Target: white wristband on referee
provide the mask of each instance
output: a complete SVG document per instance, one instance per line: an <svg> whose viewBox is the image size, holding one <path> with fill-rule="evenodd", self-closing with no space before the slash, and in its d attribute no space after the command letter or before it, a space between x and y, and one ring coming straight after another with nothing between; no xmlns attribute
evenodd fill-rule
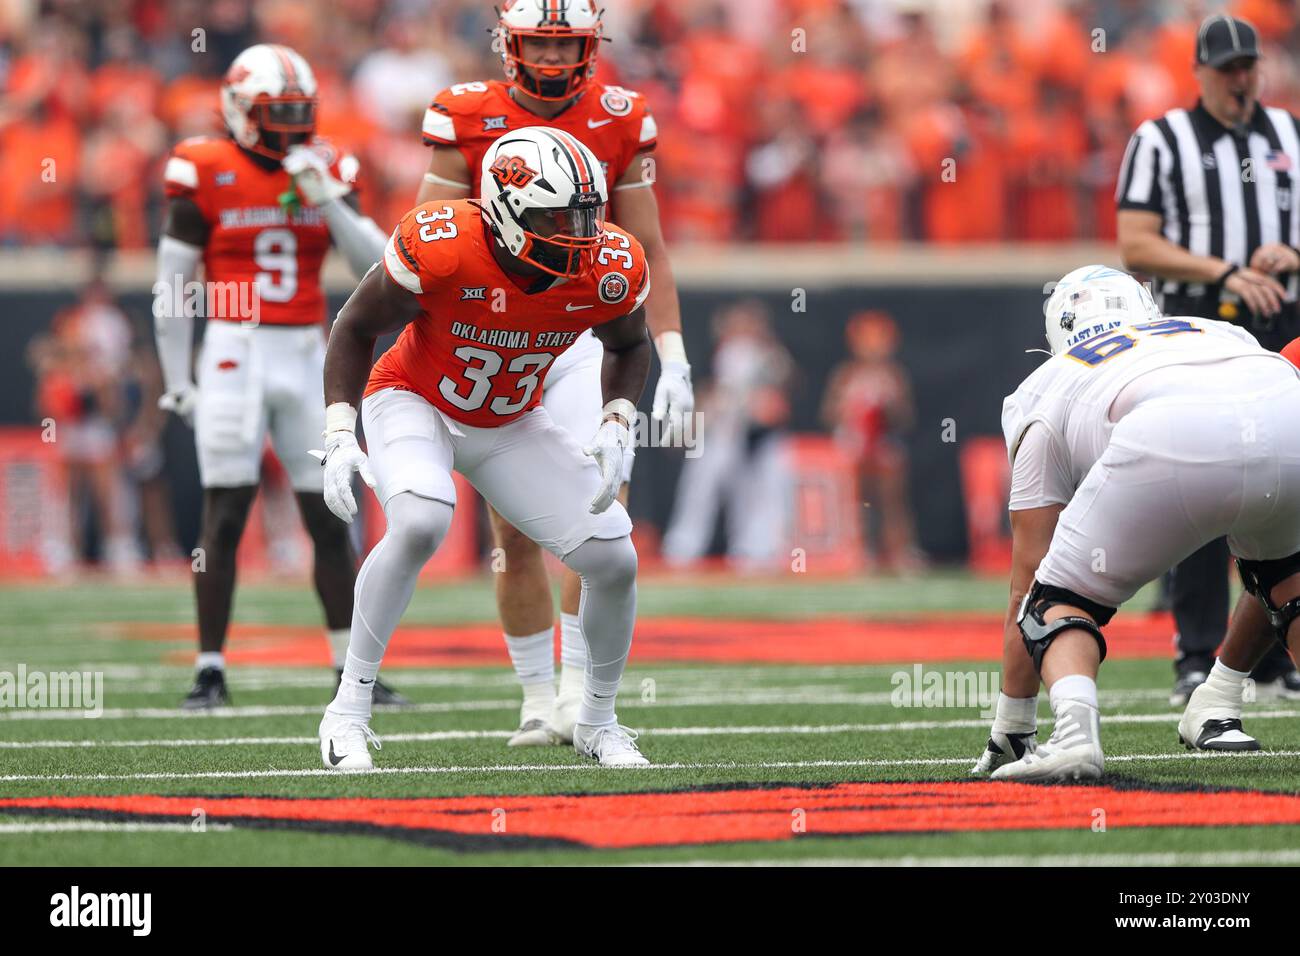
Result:
<svg viewBox="0 0 1300 956"><path fill-rule="evenodd" d="M603 409L603 416L607 421L611 415L620 415L630 430L636 419L636 407L632 402L624 398L616 398L606 403Z"/></svg>
<svg viewBox="0 0 1300 956"><path fill-rule="evenodd" d="M683 337L679 331L672 330L661 333L654 340L657 352L661 362L675 361L684 364L689 364L685 350Z"/></svg>
<svg viewBox="0 0 1300 956"><path fill-rule="evenodd" d="M325 418L325 435L337 431L355 432L355 427L357 412L350 404L343 402L336 402L327 406Z"/></svg>

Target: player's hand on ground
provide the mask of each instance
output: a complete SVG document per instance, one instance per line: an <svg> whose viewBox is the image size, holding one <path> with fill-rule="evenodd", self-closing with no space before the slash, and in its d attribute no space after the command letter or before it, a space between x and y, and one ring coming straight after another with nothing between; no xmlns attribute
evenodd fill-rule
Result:
<svg viewBox="0 0 1300 956"><path fill-rule="evenodd" d="M630 429L618 419L607 419L602 424L588 446L584 448L584 453L594 458L601 472L601 490L591 502L590 513L599 514L607 510L616 498L622 482L622 466L624 450L631 441Z"/></svg>
<svg viewBox="0 0 1300 956"><path fill-rule="evenodd" d="M1252 268L1239 268L1228 276L1224 284L1227 289L1237 294L1248 309L1258 315L1269 316L1274 315L1281 309L1285 292L1283 286L1272 276Z"/></svg>
<svg viewBox="0 0 1300 956"><path fill-rule="evenodd" d="M683 436L685 419L693 413L695 400L690 375L690 365L684 362L671 360L663 362L655 392L652 408L652 418L663 425L660 438L661 444L671 444L674 438Z"/></svg>
<svg viewBox="0 0 1300 956"><path fill-rule="evenodd" d="M184 421L186 425L192 428L194 424L194 415L197 403L198 393L196 386L187 383L183 388L163 394L158 401L158 406L161 410L174 413Z"/></svg>
<svg viewBox="0 0 1300 956"><path fill-rule="evenodd" d="M1259 246L1252 255L1249 264L1250 269L1273 275L1277 275L1300 270L1300 253L1289 246L1281 243L1269 243Z"/></svg>
<svg viewBox="0 0 1300 956"><path fill-rule="evenodd" d="M320 151L308 145L299 144L292 147L282 161L282 167L290 174L301 198L312 206L320 206L349 194L352 188L333 176L326 158Z"/></svg>
<svg viewBox="0 0 1300 956"><path fill-rule="evenodd" d="M326 437L326 447L324 451L311 451L312 455L321 459L324 470L324 500L330 511L346 523L351 524L357 512L357 506L352 489L352 476L354 472L359 473L366 485L373 489L376 483L370 468L366 454L360 449L352 432L343 430L329 432Z"/></svg>

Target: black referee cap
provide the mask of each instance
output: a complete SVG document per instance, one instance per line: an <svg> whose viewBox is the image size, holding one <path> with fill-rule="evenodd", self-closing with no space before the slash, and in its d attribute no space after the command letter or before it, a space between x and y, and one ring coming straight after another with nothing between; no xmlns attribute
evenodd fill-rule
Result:
<svg viewBox="0 0 1300 956"><path fill-rule="evenodd" d="M1247 21L1221 14L1208 16L1201 24L1197 33L1196 63L1218 68L1238 58L1256 58L1260 56L1257 33L1254 27Z"/></svg>

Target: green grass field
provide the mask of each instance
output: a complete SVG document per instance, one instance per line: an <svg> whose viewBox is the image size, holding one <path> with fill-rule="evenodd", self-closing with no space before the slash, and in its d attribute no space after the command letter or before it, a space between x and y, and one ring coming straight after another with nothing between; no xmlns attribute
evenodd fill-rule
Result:
<svg viewBox="0 0 1300 956"><path fill-rule="evenodd" d="M895 675L913 669L904 627L881 628L883 660L869 664L654 661L633 655L619 707L620 720L640 731L651 770L610 772L581 761L569 748L507 749L504 740L517 721L517 691L501 650L502 666L392 668L384 676L419 704L411 710L378 712L372 725L385 743L374 774L340 776L321 769L314 733L333 681L324 666L231 666L232 709L218 716L185 716L175 707L188 684L192 601L185 581L140 586L105 582L0 589L0 671L94 670L104 673L104 714L96 720L57 710L0 708L0 865L394 864L489 865L728 862L1235 864L1300 861L1300 706L1266 698L1247 708L1246 725L1268 748L1259 755L1191 755L1176 744L1168 659L1108 660L1100 678L1109 775L1100 787L1029 787L970 782L965 773L983 746L988 725L977 707L895 707ZM709 580L646 579L641 586L641 617L726 618L740 622L916 617L923 611L1000 613L1006 590L1002 581L939 573L923 581ZM491 623L491 584L475 580L420 590L404 622L411 627ZM247 586L239 594L235 620L250 627L317 626L316 600L305 587ZM925 661L926 671L993 673L1001 634L991 626L985 661ZM165 636L135 634L135 624L175 625Z"/></svg>

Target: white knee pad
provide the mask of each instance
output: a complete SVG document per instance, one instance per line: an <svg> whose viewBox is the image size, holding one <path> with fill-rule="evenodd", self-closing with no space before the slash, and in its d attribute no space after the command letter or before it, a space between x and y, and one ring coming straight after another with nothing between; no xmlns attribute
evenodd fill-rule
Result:
<svg viewBox="0 0 1300 956"><path fill-rule="evenodd" d="M613 539L589 539L568 555L563 562L592 585L603 586L628 586L635 582L638 566L637 553L629 535Z"/></svg>
<svg viewBox="0 0 1300 956"><path fill-rule="evenodd" d="M421 564L435 552L448 533L452 521L453 509L451 505L435 499L423 497L410 492L401 492L391 497L385 507L388 525L385 536L408 557L419 560Z"/></svg>

